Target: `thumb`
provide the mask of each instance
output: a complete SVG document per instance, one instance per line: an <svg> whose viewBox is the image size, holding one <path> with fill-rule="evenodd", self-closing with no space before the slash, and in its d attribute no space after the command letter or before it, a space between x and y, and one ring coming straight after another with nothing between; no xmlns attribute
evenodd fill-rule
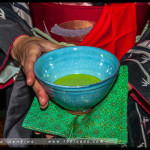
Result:
<svg viewBox="0 0 150 150"><path fill-rule="evenodd" d="M128 83L128 91L129 93L132 89L132 86Z"/></svg>

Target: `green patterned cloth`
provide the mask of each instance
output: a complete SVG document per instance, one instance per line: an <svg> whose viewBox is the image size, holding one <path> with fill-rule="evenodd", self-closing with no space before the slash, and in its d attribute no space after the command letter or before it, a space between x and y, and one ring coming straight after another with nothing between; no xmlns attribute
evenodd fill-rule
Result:
<svg viewBox="0 0 150 150"><path fill-rule="evenodd" d="M36 97L34 99L31 107L23 122L22 126L25 128L51 134L58 135L62 137L71 138L77 138L81 139L86 138L94 139L97 138L104 141L108 143L108 144L114 141L115 144L127 144L127 106L128 84L128 70L127 66L121 66L119 72L117 79L112 88L103 101L102 101L92 109L92 111L87 114L81 115L74 115L61 108L49 100L49 106L46 110L42 111L40 108L38 101Z"/></svg>

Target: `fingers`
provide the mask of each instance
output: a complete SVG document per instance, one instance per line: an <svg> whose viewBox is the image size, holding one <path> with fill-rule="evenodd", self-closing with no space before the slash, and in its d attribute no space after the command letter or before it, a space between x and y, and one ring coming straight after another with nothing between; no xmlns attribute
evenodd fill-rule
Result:
<svg viewBox="0 0 150 150"><path fill-rule="evenodd" d="M48 105L48 100L49 100L48 96L46 92L42 86L37 80L36 78L34 84L32 87L36 94L38 98L40 104L40 108L42 109L46 109Z"/></svg>
<svg viewBox="0 0 150 150"><path fill-rule="evenodd" d="M132 89L132 86L128 83L128 91L129 93Z"/></svg>
<svg viewBox="0 0 150 150"><path fill-rule="evenodd" d="M24 56L23 69L25 74L27 78L27 83L30 87L31 86L34 84L35 77L34 70L33 71L34 65L35 63L38 58L43 53L45 53L49 51L53 50L57 48L59 48L63 47L54 43L52 43L46 40L45 40L39 44L43 46L41 47L39 47L38 43L37 45L33 47L29 47L31 48L27 50L29 51L25 53Z"/></svg>
<svg viewBox="0 0 150 150"><path fill-rule="evenodd" d="M50 139L56 137L54 135L50 134L46 134L46 138ZM34 132L36 135L40 135L42 133L38 131L34 131Z"/></svg>
<svg viewBox="0 0 150 150"><path fill-rule="evenodd" d="M54 135L50 134L46 134L46 138L50 139L56 137Z"/></svg>
<svg viewBox="0 0 150 150"><path fill-rule="evenodd" d="M43 109L47 108L48 104L48 96L45 91L41 85L35 77L34 70L34 65L38 57L40 56L41 52L41 51L36 48L35 48L31 50L30 50L28 54L26 54L24 61L24 65L23 69L27 79L27 83L30 87L31 85L36 94L38 98L40 104L40 108Z"/></svg>
<svg viewBox="0 0 150 150"><path fill-rule="evenodd" d="M35 91L36 95L38 98L40 104L40 108L43 109L47 108L48 104L48 95L47 95L45 90L44 89L35 77L34 70L34 65L36 61L41 54L58 48L63 47L63 46L58 45L47 40L42 39L38 38L31 38L31 42L29 39L24 47L25 50L21 52L23 52L22 59L23 57L22 64L23 70L26 76L27 84L28 86L32 86L33 90Z"/></svg>
<svg viewBox="0 0 150 150"><path fill-rule="evenodd" d="M34 70L34 65L36 61L41 54L41 51L35 48L31 50L26 54L26 55L24 59L24 64L23 69L27 79L27 83L30 87L31 86L34 84L35 77Z"/></svg>
<svg viewBox="0 0 150 150"><path fill-rule="evenodd" d="M36 135L40 135L42 133L38 131L34 131L34 132Z"/></svg>

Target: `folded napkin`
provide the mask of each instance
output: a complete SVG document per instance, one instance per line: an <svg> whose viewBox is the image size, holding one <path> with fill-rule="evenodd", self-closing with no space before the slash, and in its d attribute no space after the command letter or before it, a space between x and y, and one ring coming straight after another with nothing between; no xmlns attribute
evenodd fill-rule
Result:
<svg viewBox="0 0 150 150"><path fill-rule="evenodd" d="M113 143L113 139L115 144L127 144L127 106L128 84L128 70L127 66L121 66L119 72L118 76L113 86L110 91L103 100L92 109L92 111L87 114L81 115L77 115L71 114L64 109L61 108L55 104L51 101L49 101L49 107L44 111L40 109L39 103L36 97L34 99L30 109L26 116L22 125L25 128L55 135L68 138L77 138L81 139L85 138L96 139L94 138L103 140L108 143Z"/></svg>

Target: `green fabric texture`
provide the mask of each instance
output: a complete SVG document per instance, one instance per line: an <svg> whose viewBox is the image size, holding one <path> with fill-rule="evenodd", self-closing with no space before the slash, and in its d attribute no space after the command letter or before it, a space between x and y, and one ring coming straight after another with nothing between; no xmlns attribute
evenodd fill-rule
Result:
<svg viewBox="0 0 150 150"><path fill-rule="evenodd" d="M128 70L127 66L121 66L119 72L118 76L113 86L110 91L103 100L92 109L92 111L87 114L81 115L74 115L61 108L49 100L49 107L44 111L40 109L39 103L36 97L34 99L30 109L26 116L22 125L25 128L51 134L58 135L62 137L71 138L75 138L84 139L82 138L91 139L99 139L105 141L106 143L125 144L127 143L127 106L128 84Z"/></svg>

